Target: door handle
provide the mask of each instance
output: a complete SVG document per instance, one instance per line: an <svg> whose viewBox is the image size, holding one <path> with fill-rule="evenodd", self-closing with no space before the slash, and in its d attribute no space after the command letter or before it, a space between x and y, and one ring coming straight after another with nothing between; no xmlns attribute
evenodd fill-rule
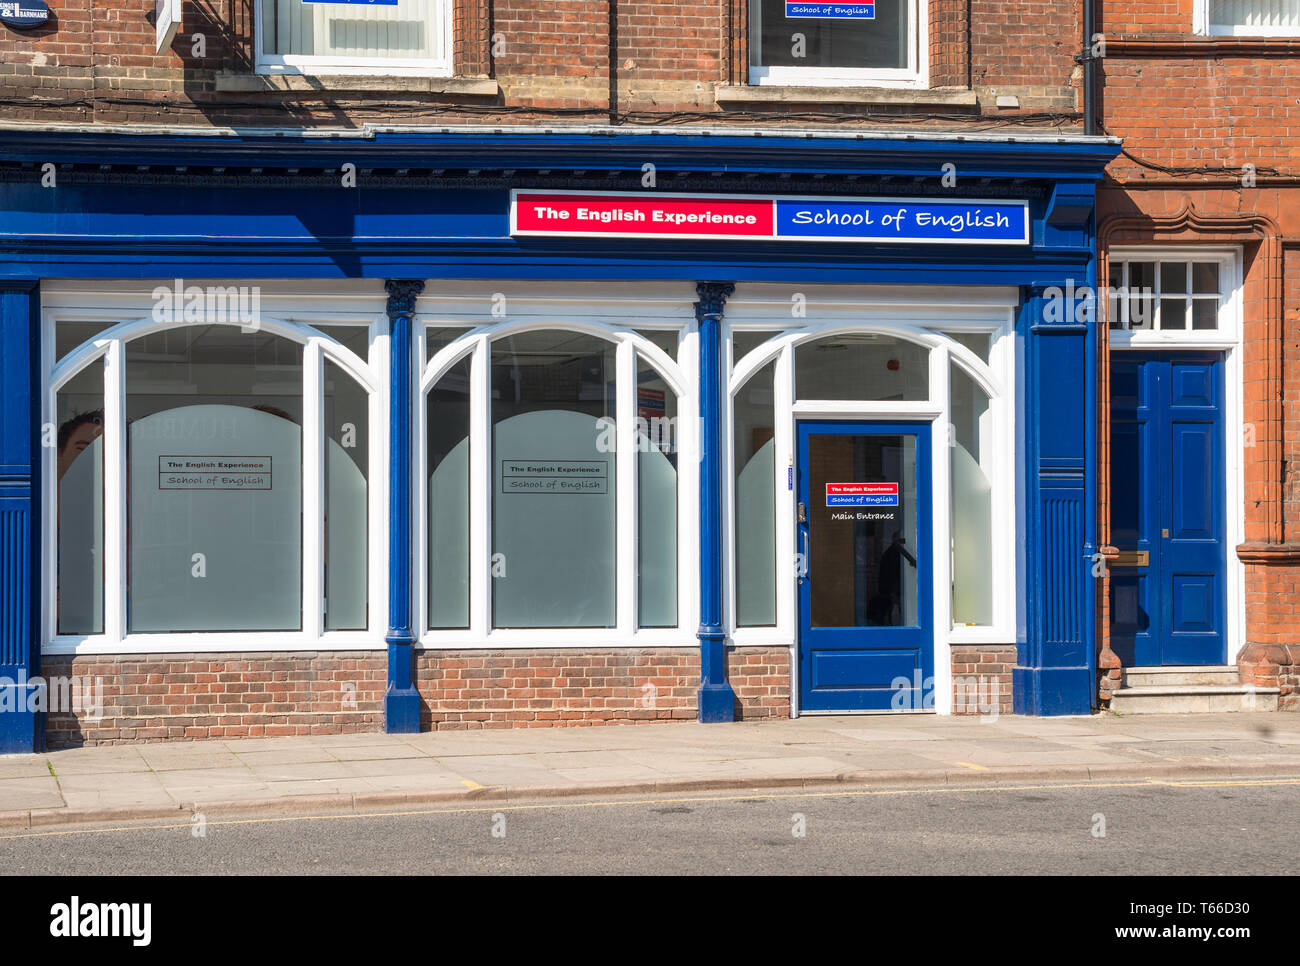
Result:
<svg viewBox="0 0 1300 966"><path fill-rule="evenodd" d="M811 570L810 541L809 528L803 525L800 529L803 545L803 577L810 578Z"/></svg>

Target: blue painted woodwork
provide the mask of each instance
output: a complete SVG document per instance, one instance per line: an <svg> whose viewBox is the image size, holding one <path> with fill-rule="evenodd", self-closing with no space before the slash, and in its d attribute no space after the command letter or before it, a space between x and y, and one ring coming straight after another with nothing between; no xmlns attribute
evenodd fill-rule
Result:
<svg viewBox="0 0 1300 966"><path fill-rule="evenodd" d="M730 721L735 699L726 683L718 433L721 403L717 324L730 283L747 282L1016 286L1023 293L1016 334L1017 427L1017 711L1036 714L1085 713L1093 702L1093 583L1090 572L1095 530L1095 325L1042 324L1043 290L1095 280L1093 200L1096 183L1118 144L1097 139L955 140L944 135L879 137L502 131L298 135L129 135L93 132L8 131L0 143L0 288L3 391L0 511L13 514L0 537L0 669L38 671L34 602L40 599L34 449L35 281L41 279L272 278L461 279L675 280L726 279L700 288L702 456L701 491L701 719ZM645 162L654 161L666 191L673 173L708 179L719 193L771 190L757 184L790 176L802 191L825 194L827 184L854 195L897 194L870 179L940 177L944 162L958 165L957 197L1024 197L1030 204L1032 246L911 246L587 239L510 238L507 196L514 185L598 190L622 186L609 174L638 178ZM411 481L411 286L389 289L392 331L389 688L385 709L390 730L418 727L419 700L413 684ZM460 184L394 174L404 169L491 172ZM357 165L359 188L343 188L332 175L345 161ZM40 721L22 723L21 748L38 747ZM58 165L58 188L41 188L41 164ZM5 735L18 719L0 719Z"/></svg>
<svg viewBox="0 0 1300 966"><path fill-rule="evenodd" d="M1095 599L1094 555L1096 551L1096 382L1095 313L1089 299L1088 311L1077 314L1073 304L1049 317L1065 320L1047 323L1045 288L1032 288L1023 300L1017 326L1017 387L1019 398L1017 441L1025 462L1017 468L1017 491L1018 573L1023 584L1017 607L1017 664L1013 671L1013 707L1017 714L1050 715L1089 713L1095 703ZM1087 295L1095 281L1095 266L1090 259L1073 284Z"/></svg>
<svg viewBox="0 0 1300 966"><path fill-rule="evenodd" d="M734 291L734 284L721 282L700 282L697 286L696 318L698 323L699 367L700 461L699 467L700 623L697 634L700 644L702 673L698 697L698 720L705 722L733 721L735 716L735 695L726 677L726 633L723 621L723 595L722 562L724 553L721 511L721 475L725 459L720 447L720 411L725 387L721 369L721 338L720 325L726 300Z"/></svg>
<svg viewBox="0 0 1300 966"><path fill-rule="evenodd" d="M39 340L39 290L35 281L0 282L0 421L0 754L41 751L44 747L45 714L35 710L34 694L40 683L30 680L40 675L39 621L40 581L39 542L32 536L40 529L39 436L33 415L38 403L36 356Z"/></svg>
<svg viewBox="0 0 1300 966"><path fill-rule="evenodd" d="M389 627L386 639L388 654L388 679L385 700L385 730L389 733L417 733L420 726L420 699L414 683L415 638L413 632L412 600L413 572L412 545L412 399L413 369L411 315L424 283L418 280L389 280L385 284L388 295L386 307L390 329L389 538Z"/></svg>
<svg viewBox="0 0 1300 966"><path fill-rule="evenodd" d="M1148 566L1111 566L1111 647L1125 666L1216 665L1226 662L1226 611L1225 470L1222 355L1202 352L1125 352L1113 355L1111 365L1112 395L1112 541L1119 550L1149 553Z"/></svg>
<svg viewBox="0 0 1300 966"><path fill-rule="evenodd" d="M812 591L819 581L824 584L829 576L805 557L805 575L799 579L797 628L801 711L918 710L933 707L934 641L933 605L931 427L929 423L799 421L797 436L797 498L807 509L805 521L796 522L798 549L815 546L829 534L814 526L814 504L826 498L811 488L810 440L817 436L915 436L916 545L908 548L915 559L917 620L913 626L812 626ZM855 623L865 625L869 601L874 590L856 566L852 579L841 589L854 597ZM826 527L847 525L842 522L827 522ZM900 568L911 565L900 559Z"/></svg>

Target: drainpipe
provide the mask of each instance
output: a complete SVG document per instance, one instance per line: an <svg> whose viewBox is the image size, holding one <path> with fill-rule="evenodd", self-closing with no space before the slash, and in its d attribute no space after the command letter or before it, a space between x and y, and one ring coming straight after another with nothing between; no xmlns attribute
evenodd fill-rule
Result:
<svg viewBox="0 0 1300 966"><path fill-rule="evenodd" d="M1085 135L1092 136L1096 134L1095 99L1096 65L1092 53L1092 46L1095 29L1095 0L1083 0L1082 12L1083 30L1081 59L1083 64L1083 104Z"/></svg>

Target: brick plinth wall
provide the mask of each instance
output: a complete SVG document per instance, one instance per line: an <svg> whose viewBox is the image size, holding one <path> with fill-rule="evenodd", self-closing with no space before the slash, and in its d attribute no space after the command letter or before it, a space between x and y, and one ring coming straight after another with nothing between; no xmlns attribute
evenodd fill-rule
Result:
<svg viewBox="0 0 1300 966"><path fill-rule="evenodd" d="M1016 649L1014 645L953 645L951 649L953 688L953 714L988 714L1013 715L1012 687L1012 670L1016 662Z"/></svg>
<svg viewBox="0 0 1300 966"><path fill-rule="evenodd" d="M597 649L563 649L424 651L418 658L417 684L422 700L421 728L431 730L586 725L695 719L701 657L695 648ZM788 717L790 689L789 654L785 647L731 649L728 655L728 676L737 697L737 720Z"/></svg>
<svg viewBox="0 0 1300 966"><path fill-rule="evenodd" d="M1278 710L1300 712L1300 644L1248 644L1239 655L1238 664L1243 683L1261 687L1276 687L1280 689Z"/></svg>
<svg viewBox="0 0 1300 966"><path fill-rule="evenodd" d="M47 718L47 743L50 748L172 739L234 738L381 731L383 727L383 697L386 686L386 655L382 652L290 652L62 657L45 657L41 675L48 680L73 677L89 680L102 697L102 718L85 711L54 710Z"/></svg>

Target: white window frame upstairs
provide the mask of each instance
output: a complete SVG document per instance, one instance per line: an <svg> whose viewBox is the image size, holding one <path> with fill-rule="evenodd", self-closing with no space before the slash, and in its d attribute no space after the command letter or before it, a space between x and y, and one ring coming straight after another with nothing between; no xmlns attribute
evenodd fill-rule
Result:
<svg viewBox="0 0 1300 966"><path fill-rule="evenodd" d="M57 422L57 394L70 379L90 366L104 365L104 632L94 635L57 634L57 454L54 447L42 447L42 572L45 588L41 601L42 655L142 654L380 650L386 647L388 580L387 514L388 484L388 406L387 379L389 340L383 297L340 289L333 296L319 290L331 286L322 282L315 294L275 294L275 281L201 279L186 284L261 287L259 330L292 340L303 346L304 440L302 474L303 496L302 628L296 631L128 632L126 624L127 587L125 579L127 558L124 408L126 394L125 347L128 342L152 333L214 324L239 325L223 319L159 322L153 316L149 294L157 286L172 287L174 280L136 282L129 288L95 289L83 283L50 284L42 287L42 426ZM308 564L323 561L324 533L323 455L318 445L312 460L314 431L322 426L324 361L334 362L369 395L368 524L367 554L368 627L364 630L324 630L324 568ZM55 327L61 322L104 322L112 325L56 361ZM362 358L314 326L346 325L366 328L369 358ZM353 311L339 311L340 304L352 301Z"/></svg>
<svg viewBox="0 0 1300 966"><path fill-rule="evenodd" d="M428 333L443 327L471 329L440 349L420 369L415 421L415 520L416 531L415 592L419 644L424 649L650 647L698 647L698 456L699 439L698 352L694 287L670 282L658 285L489 281L475 285L451 286L423 294L416 304L417 360L426 359ZM615 473L616 586L615 627L499 628L492 626L491 563L491 452L490 375L492 342L509 336L537 330L558 330L589 335L610 342L615 348L615 430L618 446ZM470 413L469 628L432 630L428 626L428 497L427 394L447 372L466 358L470 360ZM677 396L678 431L677 522L677 626L638 628L638 475L635 454L636 368L638 356L656 370ZM636 330L677 331L679 348L673 358Z"/></svg>
<svg viewBox="0 0 1300 966"><path fill-rule="evenodd" d="M453 0L429 0L437 5L434 25L437 31L437 42L430 58L370 57L348 57L268 54L264 52L263 6L276 0L254 0L254 19L255 73L273 75L345 75L419 76L445 78L453 76L452 50ZM287 0L301 4L303 0Z"/></svg>
<svg viewBox="0 0 1300 966"><path fill-rule="evenodd" d="M832 68L784 66L764 66L753 62L761 57L761 14L759 0L750 0L749 17L749 48L751 52L748 74L750 85L765 86L870 87L904 89L926 89L929 85L929 3L924 0L903 0L910 4L907 47L908 59L906 68Z"/></svg>

